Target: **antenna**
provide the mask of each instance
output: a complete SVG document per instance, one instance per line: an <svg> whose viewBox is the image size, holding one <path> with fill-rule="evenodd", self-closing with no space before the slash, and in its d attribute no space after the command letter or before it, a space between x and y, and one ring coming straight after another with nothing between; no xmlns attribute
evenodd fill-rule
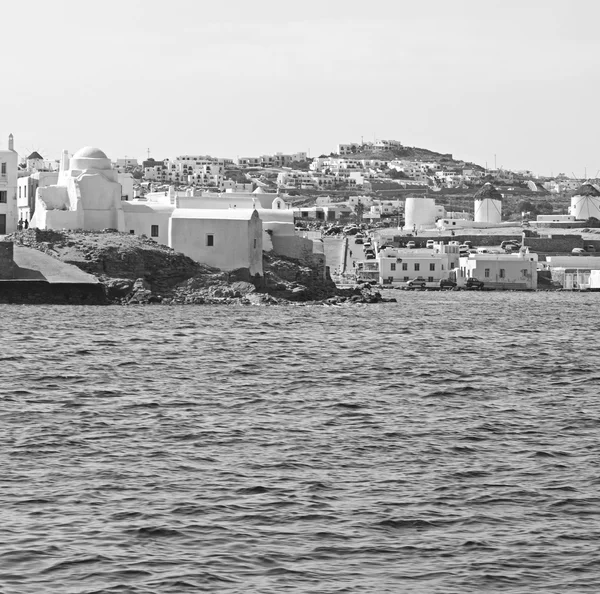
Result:
<svg viewBox="0 0 600 594"><path fill-rule="evenodd" d="M147 148L147 152L148 160L150 159L150 148Z"/></svg>

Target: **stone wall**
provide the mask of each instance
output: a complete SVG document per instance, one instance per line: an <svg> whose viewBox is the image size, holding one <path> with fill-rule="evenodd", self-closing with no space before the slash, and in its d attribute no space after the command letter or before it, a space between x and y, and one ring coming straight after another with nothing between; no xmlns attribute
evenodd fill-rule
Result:
<svg viewBox="0 0 600 594"><path fill-rule="evenodd" d="M101 305L107 303L103 284L81 283L50 283L40 280L1 280L0 285L0 303L31 304L61 304L84 305Z"/></svg>
<svg viewBox="0 0 600 594"><path fill-rule="evenodd" d="M558 235L553 237L545 238L529 237L525 238L525 245L529 247L531 251L536 252L559 253L570 253L575 248L584 248L584 242L580 235Z"/></svg>
<svg viewBox="0 0 600 594"><path fill-rule="evenodd" d="M0 241L0 279L13 279L15 267L14 260L14 246L13 242L5 241Z"/></svg>

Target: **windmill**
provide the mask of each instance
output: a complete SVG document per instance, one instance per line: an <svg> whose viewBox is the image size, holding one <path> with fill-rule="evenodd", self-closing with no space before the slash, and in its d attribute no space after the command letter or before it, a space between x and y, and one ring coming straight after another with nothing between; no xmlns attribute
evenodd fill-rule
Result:
<svg viewBox="0 0 600 594"><path fill-rule="evenodd" d="M43 155L48 151L41 147L35 148L28 146L23 153L18 152L20 162L24 169L27 165L27 161L29 157L33 157L34 159L38 158L42 160L45 160Z"/></svg>

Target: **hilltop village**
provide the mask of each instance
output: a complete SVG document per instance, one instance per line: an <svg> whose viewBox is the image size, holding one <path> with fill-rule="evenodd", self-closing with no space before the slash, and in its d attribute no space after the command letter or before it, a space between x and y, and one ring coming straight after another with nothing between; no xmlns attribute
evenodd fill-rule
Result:
<svg viewBox="0 0 600 594"><path fill-rule="evenodd" d="M561 174L553 178L537 178L532 172L489 169L424 149L406 147L394 140L341 144L331 154L310 158L306 152L225 159L199 155L186 155L164 160L121 158L111 159L98 147L83 147L72 154L64 150L58 163L46 159L36 151L20 159L11 134L6 150L0 150L0 236L27 230L101 232L108 230L137 237L168 247L196 262L257 284L265 276L264 253L279 256L313 268L324 279L331 277L340 287L360 283L376 284L384 288L423 289L495 289L514 290L559 289L600 290L600 234L600 188L591 180L575 180Z"/></svg>

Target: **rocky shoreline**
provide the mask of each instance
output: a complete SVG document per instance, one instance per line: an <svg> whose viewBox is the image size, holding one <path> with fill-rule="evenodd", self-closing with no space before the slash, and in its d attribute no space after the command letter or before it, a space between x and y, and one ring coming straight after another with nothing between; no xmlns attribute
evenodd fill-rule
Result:
<svg viewBox="0 0 600 594"><path fill-rule="evenodd" d="M103 286L107 304L136 305L304 305L312 304L335 305L363 303L367 304L394 301L386 298L366 284L349 289L339 289L330 277L328 269L323 269L313 262L304 262L272 253L264 253L263 264L264 276L257 279L249 278L247 270L227 272L195 262L186 256L143 236L135 236L111 230L97 232L83 231L48 231L29 229L8 235L6 239L20 245L41 251L66 263L74 265L97 278Z"/></svg>

